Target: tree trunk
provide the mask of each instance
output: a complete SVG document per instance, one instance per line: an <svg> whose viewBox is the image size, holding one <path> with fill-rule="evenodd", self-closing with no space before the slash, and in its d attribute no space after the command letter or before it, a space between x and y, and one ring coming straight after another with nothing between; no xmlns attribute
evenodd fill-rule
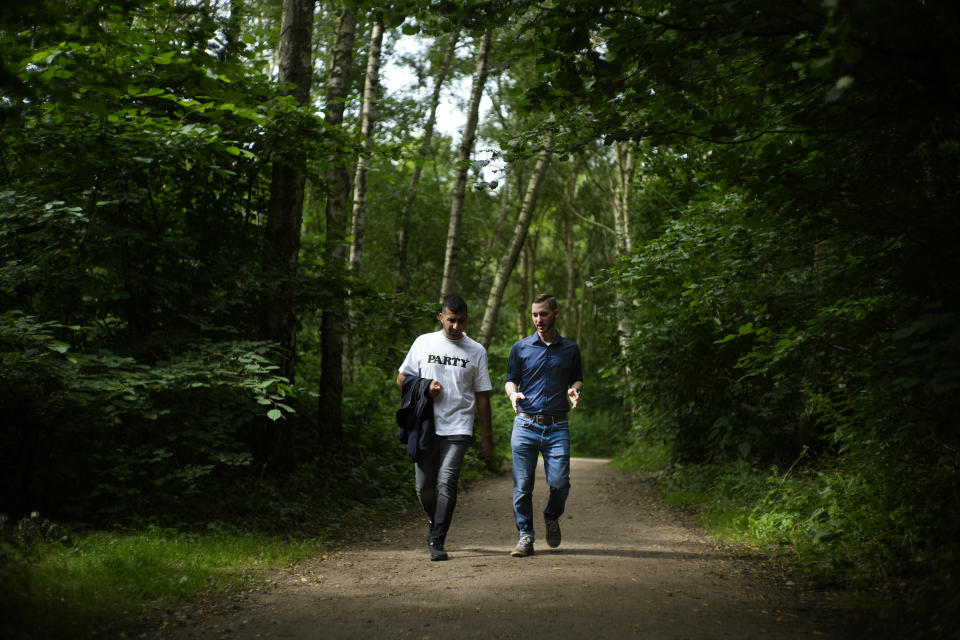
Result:
<svg viewBox="0 0 960 640"><path fill-rule="evenodd" d="M634 152L634 145L632 141L619 141L614 143L617 166L616 186L614 192L614 224L616 235L616 251L618 256L625 257L632 252L632 232L629 216L630 192L636 168ZM618 284L616 288L616 307L618 311L618 338L622 353L626 361L624 368L624 380L627 386L623 395L623 414L626 428L630 427L634 408L631 401L633 395L629 390L631 383L631 372L629 356L630 340L633 331L630 325L628 308L632 303L624 298L622 287Z"/></svg>
<svg viewBox="0 0 960 640"><path fill-rule="evenodd" d="M524 298L524 303L528 310L532 300L538 292L536 284L536 252L537 240L536 236L530 236L529 241L525 243L523 252L525 257L523 264L523 280L525 293Z"/></svg>
<svg viewBox="0 0 960 640"><path fill-rule="evenodd" d="M342 364L345 313L342 304L323 312L321 327L321 373L319 387L318 439L323 443L336 442L342 438L342 395L343 391ZM333 151L330 158L330 167L326 176L328 191L325 212L326 227L325 252L325 272L336 297L345 301L345 244L348 203L351 193L347 159ZM349 79L356 25L355 13L351 7L345 7L338 21L337 32L329 74L325 118L330 128L342 126L345 103L349 88Z"/></svg>
<svg viewBox="0 0 960 640"><path fill-rule="evenodd" d="M372 26L365 80L361 121L362 148L357 161L353 195L353 215L352 234L353 238L350 255L350 270L354 277L359 277L363 258L363 241L365 221L367 176L369 171L370 153L373 141L373 128L375 120L375 104L379 86L380 59L383 34L383 24L382 17L378 16Z"/></svg>
<svg viewBox="0 0 960 640"><path fill-rule="evenodd" d="M523 184L522 163L517 163L500 177L500 195L499 216L493 232L489 237L486 245L481 275L479 279L481 290L488 290L491 285L495 263L492 257L499 244L503 230L507 223L509 214L511 210L511 202L513 191L513 184ZM512 135L515 131L515 127L511 127L509 119L504 115L501 103L497 101L496 96L490 96L494 106L492 110L500 124L503 132ZM497 94L504 93L505 89L501 86L501 78L497 78Z"/></svg>
<svg viewBox="0 0 960 640"><path fill-rule="evenodd" d="M490 345L496 325L496 320L506 286L525 241L535 208L538 192L551 158L553 139L552 132L548 137L544 147L540 153L532 174L531 174L518 218L510 244L498 267L488 298L478 340L485 348ZM525 303L529 304L529 298Z"/></svg>
<svg viewBox="0 0 960 640"><path fill-rule="evenodd" d="M466 184L478 121L480 103L488 71L488 60L492 34L489 29L483 33L478 49L476 73L474 79L462 141L458 153L457 166L446 246L441 292L441 300L447 295L453 293L456 287L456 272L458 263Z"/></svg>
<svg viewBox="0 0 960 640"><path fill-rule="evenodd" d="M410 223L410 217L414 202L424 163L429 156L436 120L436 114L439 104L442 88L453 62L457 43L459 39L459 27L451 33L447 46L442 64L437 73L428 110L428 115L418 156L418 160L415 164L411 178L406 190L405 199L397 220L397 246L398 266L394 288L394 292L399 292L407 271L407 247L409 239Z"/></svg>
<svg viewBox="0 0 960 640"><path fill-rule="evenodd" d="M621 255L628 255L632 250L632 239L629 215L630 192L636 167L633 141L616 141L614 145L616 154L617 168L614 209L617 253Z"/></svg>
<svg viewBox="0 0 960 640"><path fill-rule="evenodd" d="M576 306L574 298L576 294L576 277L577 273L576 264L576 257L574 239L574 218L571 207L564 207L565 215L563 221L565 242L566 276L565 307L572 311ZM569 179L568 184L569 189L573 188L574 181ZM571 327L575 325L575 322L569 322Z"/></svg>
<svg viewBox="0 0 960 640"><path fill-rule="evenodd" d="M297 274L301 224L306 177L305 168L306 158L295 140L284 140L285 149L274 162L272 170L271 195L263 248L263 268L267 278L274 282L266 295L261 317L261 334L264 339L278 343L281 349L278 373L294 383L295 368L297 315L291 280ZM301 107L308 107L312 72L311 52L314 0L283 0L282 12L278 83L282 86L293 83L290 93ZM270 424L265 421L258 427L257 457L260 462L282 471L291 469L294 463L292 426L286 419Z"/></svg>

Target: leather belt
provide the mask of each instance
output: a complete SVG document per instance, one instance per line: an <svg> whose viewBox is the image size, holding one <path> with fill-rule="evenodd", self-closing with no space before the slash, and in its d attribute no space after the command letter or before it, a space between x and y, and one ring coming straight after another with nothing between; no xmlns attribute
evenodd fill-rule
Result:
<svg viewBox="0 0 960 640"><path fill-rule="evenodd" d="M544 414L530 414L519 412L520 416L542 425L552 425L566 420L566 416L560 416Z"/></svg>

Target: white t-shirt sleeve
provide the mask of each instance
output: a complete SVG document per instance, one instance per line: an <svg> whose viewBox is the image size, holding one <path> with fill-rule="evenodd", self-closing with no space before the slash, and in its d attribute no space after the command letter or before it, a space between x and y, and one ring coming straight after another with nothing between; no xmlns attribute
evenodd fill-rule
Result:
<svg viewBox="0 0 960 640"><path fill-rule="evenodd" d="M487 355L485 349L477 343L479 353L477 365L477 370L474 391L489 391L493 389L489 375L489 369L487 361Z"/></svg>
<svg viewBox="0 0 960 640"><path fill-rule="evenodd" d="M420 363L420 353L422 350L423 336L419 336L414 342L408 351L403 362L398 371L406 376L412 375L420 377L419 361Z"/></svg>

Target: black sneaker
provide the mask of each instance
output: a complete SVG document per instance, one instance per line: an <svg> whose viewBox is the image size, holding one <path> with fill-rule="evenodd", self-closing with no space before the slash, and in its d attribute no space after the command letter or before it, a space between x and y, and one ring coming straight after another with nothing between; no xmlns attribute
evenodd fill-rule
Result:
<svg viewBox="0 0 960 640"><path fill-rule="evenodd" d="M522 536L513 550L512 550L510 555L514 557L525 557L534 554L533 540L528 536Z"/></svg>
<svg viewBox="0 0 960 640"><path fill-rule="evenodd" d="M448 559L449 555L445 552L443 542L438 540L432 540L429 544L430 557L431 561L443 561Z"/></svg>
<svg viewBox="0 0 960 640"><path fill-rule="evenodd" d="M546 537L548 545L552 548L559 546L561 542L561 529L558 520L545 520L546 528Z"/></svg>

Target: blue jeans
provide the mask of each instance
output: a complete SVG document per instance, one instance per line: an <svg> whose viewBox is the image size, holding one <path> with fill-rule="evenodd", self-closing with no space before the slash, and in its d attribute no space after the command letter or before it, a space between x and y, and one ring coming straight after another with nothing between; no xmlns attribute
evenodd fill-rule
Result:
<svg viewBox="0 0 960 640"><path fill-rule="evenodd" d="M548 426L542 425L518 415L515 419L511 439L514 490L513 499L516 526L520 537L527 536L534 540L533 509L532 500L538 456L543 455L546 480L549 487L549 497L543 513L546 520L557 520L563 514L570 489L570 448L569 423L565 420Z"/></svg>
<svg viewBox="0 0 960 640"><path fill-rule="evenodd" d="M415 483L416 493L424 512L428 519L430 540L438 540L442 546L451 523L457 500L458 482L464 456L472 440L471 436L437 436L433 449L424 452L415 465Z"/></svg>

